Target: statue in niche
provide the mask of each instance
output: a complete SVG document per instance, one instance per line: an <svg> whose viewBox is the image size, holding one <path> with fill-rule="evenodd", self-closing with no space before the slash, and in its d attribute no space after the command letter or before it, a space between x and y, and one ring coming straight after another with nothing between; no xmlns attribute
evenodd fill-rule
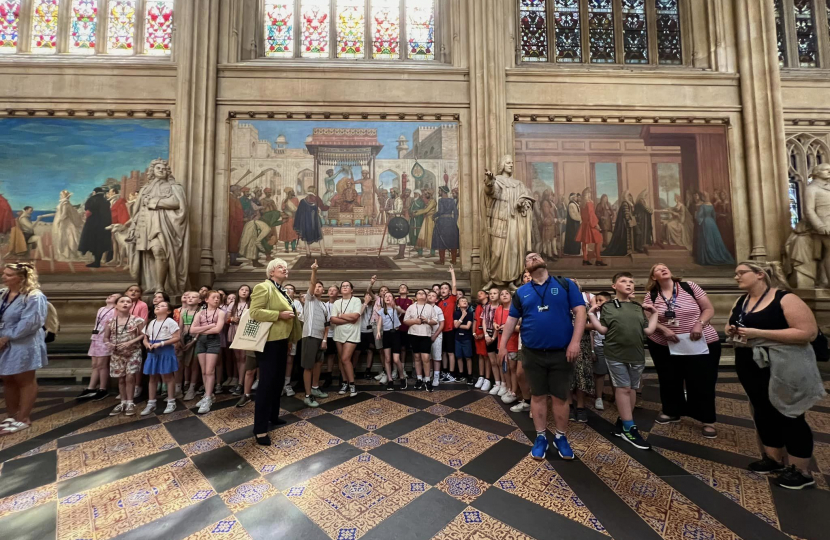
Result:
<svg viewBox="0 0 830 540"><path fill-rule="evenodd" d="M812 180L805 189L805 195L804 216L814 236L814 259L820 260L818 272L812 272L807 268L797 271L803 285L809 284L809 274L818 277L817 286L826 287L830 276L830 164L819 164L812 169L810 176ZM808 250L803 233L796 230L793 235L802 234L801 242L796 242L797 238L791 238L792 242L788 240L787 245L791 246L787 251L790 261L800 260L801 266L806 264L803 260Z"/></svg>
<svg viewBox="0 0 830 540"><path fill-rule="evenodd" d="M135 208L127 240L132 246L130 256L130 273L146 290L178 295L184 292L188 268L189 230L187 202L183 186L174 180L167 160L156 159L149 166L146 177L148 182L141 189L136 200Z"/></svg>
<svg viewBox="0 0 830 540"><path fill-rule="evenodd" d="M513 177L514 167L513 157L506 155L500 160L497 176L485 169L485 176L482 205L485 210L485 236L482 248L483 270L487 288L493 285L515 287L520 280L525 267L524 262L526 254L532 250L532 226L534 198L523 182Z"/></svg>

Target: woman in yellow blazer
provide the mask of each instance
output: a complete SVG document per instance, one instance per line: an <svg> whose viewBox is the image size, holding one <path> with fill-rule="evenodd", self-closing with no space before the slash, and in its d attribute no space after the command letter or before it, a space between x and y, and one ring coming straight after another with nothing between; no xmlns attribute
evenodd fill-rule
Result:
<svg viewBox="0 0 830 540"><path fill-rule="evenodd" d="M279 417L279 402L283 386L290 343L295 342L301 337L302 328L296 316L293 305L283 286L288 276L287 263L281 259L271 260L266 269L266 280L254 287L250 301L249 317L255 321L272 323L264 350L256 353L259 372L259 383L255 399L254 433L258 444L269 446L268 426L269 420L273 425L285 424Z"/></svg>

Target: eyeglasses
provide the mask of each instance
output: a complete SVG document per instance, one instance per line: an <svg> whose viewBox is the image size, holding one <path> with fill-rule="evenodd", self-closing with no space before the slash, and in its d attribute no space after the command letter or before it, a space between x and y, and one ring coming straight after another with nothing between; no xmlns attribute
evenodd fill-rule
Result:
<svg viewBox="0 0 830 540"><path fill-rule="evenodd" d="M751 270L738 270L740 271L736 271L734 275L735 278L739 278L748 273L755 273Z"/></svg>

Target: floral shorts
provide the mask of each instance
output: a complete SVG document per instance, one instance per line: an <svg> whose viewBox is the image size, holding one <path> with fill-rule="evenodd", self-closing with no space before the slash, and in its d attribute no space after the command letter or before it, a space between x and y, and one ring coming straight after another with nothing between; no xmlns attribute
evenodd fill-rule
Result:
<svg viewBox="0 0 830 540"><path fill-rule="evenodd" d="M133 351L113 351L110 358L110 377L116 378L138 373L141 367L142 356L140 347L136 347Z"/></svg>

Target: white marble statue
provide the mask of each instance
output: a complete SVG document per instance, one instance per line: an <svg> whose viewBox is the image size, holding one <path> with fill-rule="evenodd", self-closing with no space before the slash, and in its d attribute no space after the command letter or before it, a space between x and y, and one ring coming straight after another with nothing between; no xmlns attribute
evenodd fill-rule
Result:
<svg viewBox="0 0 830 540"><path fill-rule="evenodd" d="M188 268L189 232L187 200L183 186L176 182L166 160L158 159L152 162L147 172L147 182L141 189L135 204L127 242L132 246L130 250L130 270L132 275L142 286L144 290L163 291L172 296L184 293Z"/></svg>
<svg viewBox="0 0 830 540"><path fill-rule="evenodd" d="M523 182L513 178L514 166L513 158L509 155L505 155L500 162L497 176L492 174L489 170L485 170L485 177L482 204L485 210L484 233L482 249L483 276L488 288L492 285L501 286L514 286L519 283L525 267L524 263L525 257L532 249L532 211L534 200L530 192Z"/></svg>

